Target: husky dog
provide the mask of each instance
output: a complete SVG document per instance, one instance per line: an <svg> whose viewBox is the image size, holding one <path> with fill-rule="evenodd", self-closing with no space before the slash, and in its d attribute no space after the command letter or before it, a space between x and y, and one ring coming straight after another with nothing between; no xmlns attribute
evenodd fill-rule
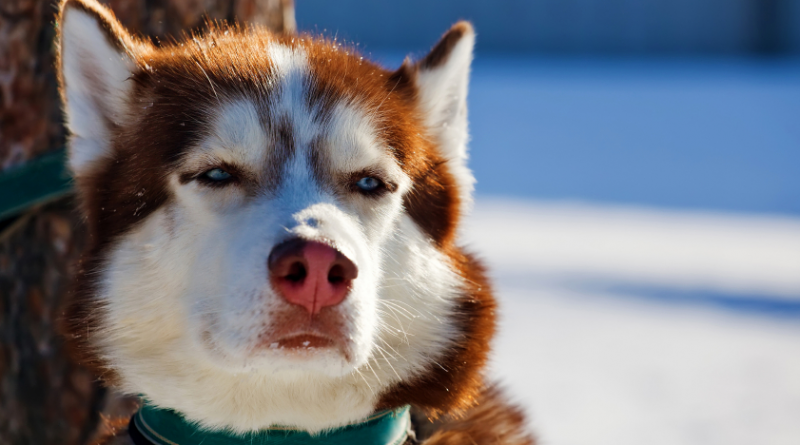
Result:
<svg viewBox="0 0 800 445"><path fill-rule="evenodd" d="M129 34L106 8L92 0L65 0L58 19L59 81L70 138L69 159L90 238L65 316L66 333L79 358L107 384L146 400L139 413L102 443L341 443L532 444L523 416L484 380L483 371L495 327L495 303L482 265L457 244L457 224L470 203L474 180L467 166L467 83L474 42L473 28L464 21L453 26L427 56L391 72L362 58L353 48L310 35L276 35L262 28L217 24L180 42L157 45ZM393 433L374 436L375 424Z"/></svg>

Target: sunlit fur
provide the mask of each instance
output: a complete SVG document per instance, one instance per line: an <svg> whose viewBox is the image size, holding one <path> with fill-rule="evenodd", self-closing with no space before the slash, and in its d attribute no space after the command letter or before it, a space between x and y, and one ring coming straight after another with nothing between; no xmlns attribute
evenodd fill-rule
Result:
<svg viewBox="0 0 800 445"><path fill-rule="evenodd" d="M70 160L93 242L84 258L65 323L78 355L110 384L177 411L207 427L249 431L281 423L314 432L358 421L376 410L411 404L433 415L464 410L477 403L483 384L481 371L494 329L494 302L481 265L455 244L458 220L470 199L473 180L467 166L466 92L474 35L468 23L457 24L427 58L390 73L333 42L307 36L277 37L264 30L212 25L208 34L159 48L129 36L108 11L91 0L66 0L60 12L60 80L70 138ZM273 247L294 236L334 246L359 268L345 301L325 311L342 337L340 348L284 349L270 337L301 310L274 292L266 263ZM387 188L375 196L361 193L352 186L363 175L380 177ZM218 186L201 180L204 172L217 168L231 172L234 181Z"/></svg>

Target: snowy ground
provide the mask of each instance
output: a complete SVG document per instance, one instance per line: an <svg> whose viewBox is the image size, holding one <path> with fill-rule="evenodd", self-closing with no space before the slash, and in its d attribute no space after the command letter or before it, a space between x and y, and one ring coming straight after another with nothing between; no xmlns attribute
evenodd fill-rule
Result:
<svg viewBox="0 0 800 445"><path fill-rule="evenodd" d="M701 444L705 445L800 444L800 218L671 211L603 206L547 204L486 197L479 199L464 232L470 246L484 256L494 272L502 308L502 327L493 368L518 400L526 406L543 445Z"/></svg>

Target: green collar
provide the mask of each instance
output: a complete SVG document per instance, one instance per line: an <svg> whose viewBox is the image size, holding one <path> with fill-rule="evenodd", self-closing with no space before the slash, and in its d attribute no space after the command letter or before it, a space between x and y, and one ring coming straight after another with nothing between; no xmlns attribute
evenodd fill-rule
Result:
<svg viewBox="0 0 800 445"><path fill-rule="evenodd" d="M342 445L346 444L373 445L400 445L407 439L410 423L409 406L392 410L380 411L363 421L313 436L306 432L283 427L273 427L255 432L239 435L224 431L204 431L195 424L186 420L179 414L171 410L161 409L146 404L132 417L129 429L131 437L136 445L308 445Z"/></svg>

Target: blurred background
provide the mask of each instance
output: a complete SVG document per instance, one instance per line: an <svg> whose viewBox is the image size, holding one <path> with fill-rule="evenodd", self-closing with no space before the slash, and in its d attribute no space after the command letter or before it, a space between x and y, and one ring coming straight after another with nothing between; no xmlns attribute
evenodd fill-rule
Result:
<svg viewBox="0 0 800 445"><path fill-rule="evenodd" d="M501 326L492 372L528 410L540 441L545 445L646 444L800 444L800 0L408 0L404 2L297 0L297 26L360 44L361 50L390 66L398 66L405 54L421 56L451 24L460 19L472 20L478 34L469 100L472 138L470 162L478 181L475 207L464 233L469 245L489 262L503 306Z"/></svg>
<svg viewBox="0 0 800 445"><path fill-rule="evenodd" d="M460 19L472 20L478 34L469 100L471 128L471 165L478 180L475 206L463 229L465 243L484 257L491 268L503 311L491 372L527 410L542 445L735 444L800 444L800 0L295 0L296 28L358 43L362 52L388 66L398 66L407 53L421 58L450 25ZM131 408L98 386L91 375L68 359L56 331L57 310L84 239L68 194L0 222L0 443L85 443L97 421L96 411L121 412ZM1 0L0 9L0 169L20 177L27 164L63 175L58 164L63 135L52 68L53 8L49 0ZM241 18L290 29L292 24L266 22L257 9L291 5L289 0L106 0L126 27L161 38L199 25L203 14L222 19ZM0 178L0 201L13 195L4 186L7 175Z"/></svg>

